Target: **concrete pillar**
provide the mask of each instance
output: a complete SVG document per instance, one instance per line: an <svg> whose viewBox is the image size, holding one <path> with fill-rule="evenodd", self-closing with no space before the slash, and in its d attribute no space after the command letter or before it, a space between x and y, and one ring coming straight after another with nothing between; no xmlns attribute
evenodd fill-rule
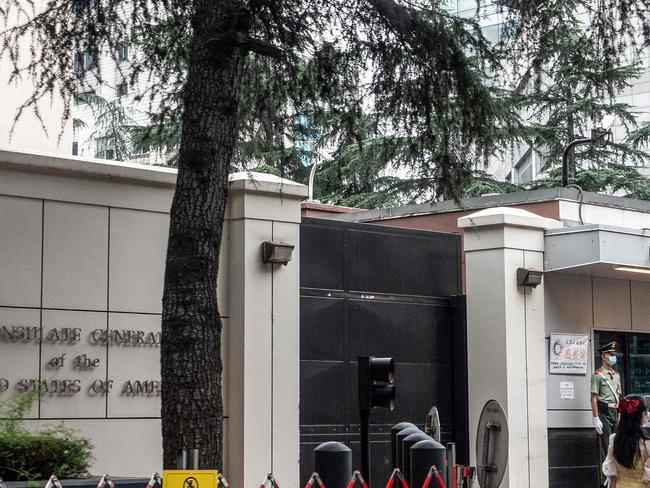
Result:
<svg viewBox="0 0 650 488"><path fill-rule="evenodd" d="M229 283L221 312L225 317L223 349L224 364L225 449L224 472L232 486L260 486L268 472L273 473L281 486L299 486L299 253L300 200L307 195L307 187L272 175L246 172L231 175L224 247L226 255L221 283ZM263 264L261 247L264 241L280 241L295 245L292 260L286 265Z"/></svg>
<svg viewBox="0 0 650 488"><path fill-rule="evenodd" d="M502 487L521 488L548 488L547 418L546 405L546 357L543 283L535 288L517 286L517 267L543 271L544 229L562 227L560 222L517 209L500 207L483 210L459 219L458 224L464 231L464 247L466 262L466 277L468 341L469 418L470 428L471 464L476 465L476 434L479 416L486 402L494 398L502 405L508 418L509 436L509 459Z"/></svg>

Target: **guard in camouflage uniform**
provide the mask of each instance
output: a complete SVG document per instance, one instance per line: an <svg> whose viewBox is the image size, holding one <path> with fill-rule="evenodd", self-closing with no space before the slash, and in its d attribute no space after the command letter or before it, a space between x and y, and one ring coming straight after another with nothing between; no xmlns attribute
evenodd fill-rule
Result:
<svg viewBox="0 0 650 488"><path fill-rule="evenodd" d="M615 430L618 419L617 407L622 392L620 376L613 368L616 363L616 353L617 343L613 341L599 348L602 363L600 368L595 371L591 378L591 403L593 418L593 425L600 437L601 457L601 463L607 457L609 437Z"/></svg>

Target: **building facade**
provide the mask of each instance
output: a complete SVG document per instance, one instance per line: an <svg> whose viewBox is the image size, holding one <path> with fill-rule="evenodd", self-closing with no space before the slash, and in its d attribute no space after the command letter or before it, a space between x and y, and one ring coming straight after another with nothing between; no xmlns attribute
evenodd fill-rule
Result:
<svg viewBox="0 0 650 488"><path fill-rule="evenodd" d="M650 206L648 202L560 188L467 199L458 204L453 201L376 210L360 213L330 215L332 219L433 231L460 232L463 237L464 292L467 296L468 346L468 381L470 420L470 446L475 445L479 412L487 400L496 399L505 407L510 431L510 457L504 486L592 487L597 485L599 466L597 437L593 427L590 400L590 375L599 364L598 347L614 339L622 345L618 369L622 375L625 393L650 394L650 360L648 354L650 338L650 281L650 233ZM568 338L581 340L580 371L566 371L553 366L552 355ZM518 267L543 272L543 282L535 288L520 286L517 281Z"/></svg>

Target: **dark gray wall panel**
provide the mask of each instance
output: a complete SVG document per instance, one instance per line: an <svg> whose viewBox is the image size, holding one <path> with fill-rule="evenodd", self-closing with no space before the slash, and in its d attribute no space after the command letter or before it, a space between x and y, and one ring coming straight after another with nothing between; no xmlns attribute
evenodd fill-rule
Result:
<svg viewBox="0 0 650 488"><path fill-rule="evenodd" d="M300 304L300 360L336 360L341 361L345 360L344 347L345 334L344 329L345 300L322 297L302 297Z"/></svg>
<svg viewBox="0 0 650 488"><path fill-rule="evenodd" d="M594 429L590 428L582 429L548 429L549 470L549 486L561 488L592 488L598 485L599 462L598 455L597 439Z"/></svg>
<svg viewBox="0 0 650 488"><path fill-rule="evenodd" d="M300 281L301 287L332 289L343 289L344 278L343 273L344 266L343 259L343 244L344 228L324 227L320 225L311 225L304 222L301 226L300 246L301 260L301 272Z"/></svg>

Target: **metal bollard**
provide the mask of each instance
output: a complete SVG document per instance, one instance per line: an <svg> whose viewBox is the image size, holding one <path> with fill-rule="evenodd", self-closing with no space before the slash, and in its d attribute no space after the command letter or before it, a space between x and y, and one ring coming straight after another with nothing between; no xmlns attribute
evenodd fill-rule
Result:
<svg viewBox="0 0 650 488"><path fill-rule="evenodd" d="M199 449L197 448L193 448L189 450L189 469L199 470Z"/></svg>
<svg viewBox="0 0 650 488"><path fill-rule="evenodd" d="M326 488L345 488L352 476L352 454L351 449L339 442L330 441L321 444L313 450L313 472L317 472Z"/></svg>
<svg viewBox="0 0 650 488"><path fill-rule="evenodd" d="M401 422L391 427L391 432L390 430L391 438L391 465L392 469L398 467L398 462L396 448L396 435L401 431L407 428L417 428L415 425L409 422Z"/></svg>
<svg viewBox="0 0 650 488"><path fill-rule="evenodd" d="M402 449L403 448L402 441L407 437L412 434L418 433L422 431L415 427L411 427L403 429L396 434L395 447L395 459L397 464L395 467L402 469L402 460L403 456Z"/></svg>
<svg viewBox="0 0 650 488"><path fill-rule="evenodd" d="M443 445L433 440L422 440L412 446L410 450L411 461L411 483L408 485L415 488L422 487L431 467L436 466L442 474L444 472L446 457L446 450Z"/></svg>
<svg viewBox="0 0 650 488"><path fill-rule="evenodd" d="M177 451L177 464L176 468L179 470L186 470L187 468L187 450L185 449L180 449L178 450Z"/></svg>
<svg viewBox="0 0 650 488"><path fill-rule="evenodd" d="M402 453L401 470L405 478L411 487L410 453L410 448L418 442L424 440L428 440L432 438L422 432L417 432L410 435L403 439L402 444Z"/></svg>
<svg viewBox="0 0 650 488"><path fill-rule="evenodd" d="M452 488L463 488L464 482L464 466L459 465L455 465L455 473L456 485Z"/></svg>

